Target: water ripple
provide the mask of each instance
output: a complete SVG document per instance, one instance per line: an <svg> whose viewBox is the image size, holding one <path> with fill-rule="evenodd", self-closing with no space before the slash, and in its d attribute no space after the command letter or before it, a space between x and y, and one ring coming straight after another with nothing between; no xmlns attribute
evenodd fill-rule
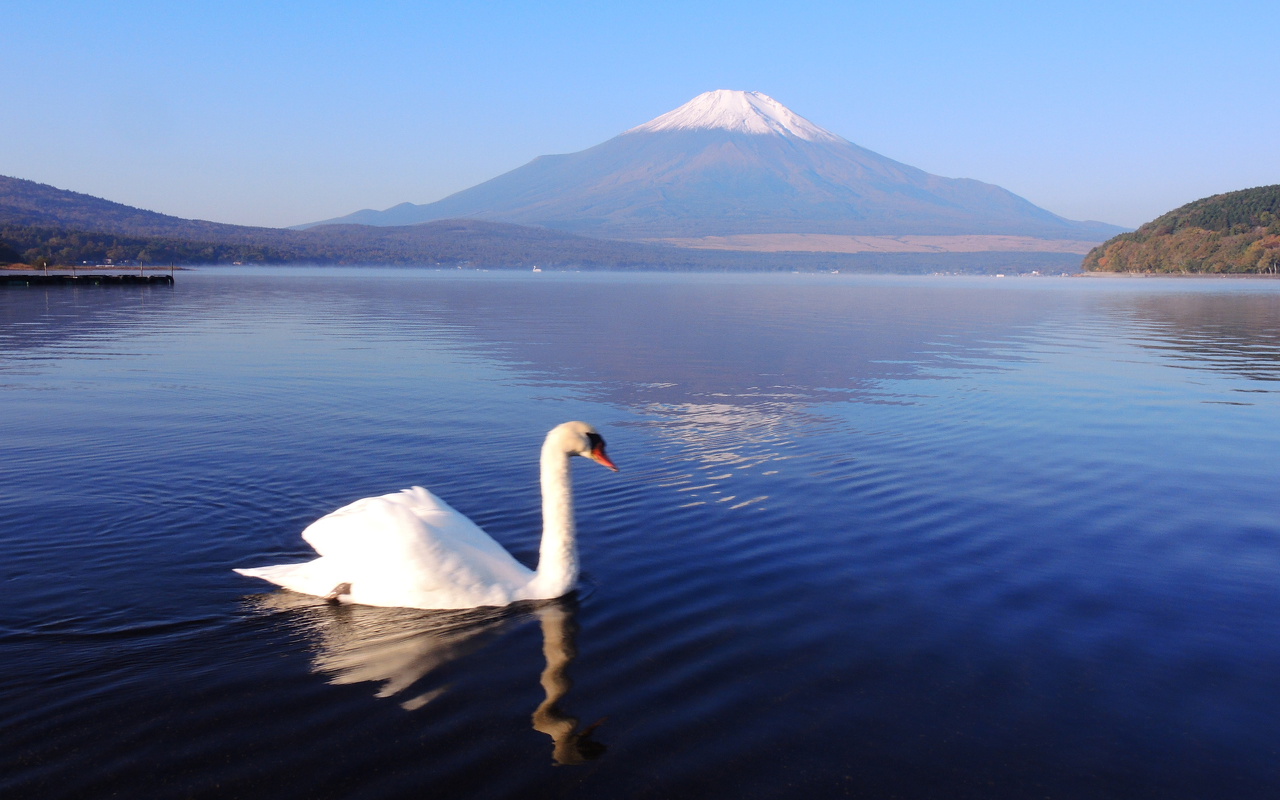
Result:
<svg viewBox="0 0 1280 800"><path fill-rule="evenodd" d="M0 793L16 796L415 796L426 786L443 796L756 796L825 795L999 797L1271 797L1276 726L1280 544L1272 500L1280 291L1235 284L944 281L625 276L448 276L377 270L364 273L196 273L165 293L1 294L0 544L5 550L0 648L12 672L0 695ZM469 515L528 565L536 559L540 526L537 455L543 430L572 417L598 424L623 472L576 464L583 588L565 604L457 614L340 608L247 582L231 567L312 557L299 532L313 519L357 498L424 484ZM548 320L545 310L566 302L582 314Z"/></svg>

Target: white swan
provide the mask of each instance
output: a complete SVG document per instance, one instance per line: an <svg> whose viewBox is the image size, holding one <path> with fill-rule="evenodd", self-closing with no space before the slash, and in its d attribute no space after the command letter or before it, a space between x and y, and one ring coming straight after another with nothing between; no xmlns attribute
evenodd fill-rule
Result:
<svg viewBox="0 0 1280 800"><path fill-rule="evenodd" d="M569 457L583 455L617 472L617 468L606 454L604 440L592 425L577 421L561 424L548 433L541 452L543 531L537 571L530 571L473 522L421 486L378 497L364 498L329 514L308 526L301 535L321 556L305 563L234 570L243 575L261 578L288 589L341 602L376 606L445 609L502 606L521 600L553 599L567 594L579 576Z"/></svg>

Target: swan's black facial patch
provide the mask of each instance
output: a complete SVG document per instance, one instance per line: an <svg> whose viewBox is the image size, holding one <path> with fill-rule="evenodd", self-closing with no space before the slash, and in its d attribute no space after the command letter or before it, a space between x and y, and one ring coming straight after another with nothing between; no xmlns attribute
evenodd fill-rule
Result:
<svg viewBox="0 0 1280 800"><path fill-rule="evenodd" d="M586 433L592 451L599 449L603 449L605 446L605 441L598 433Z"/></svg>

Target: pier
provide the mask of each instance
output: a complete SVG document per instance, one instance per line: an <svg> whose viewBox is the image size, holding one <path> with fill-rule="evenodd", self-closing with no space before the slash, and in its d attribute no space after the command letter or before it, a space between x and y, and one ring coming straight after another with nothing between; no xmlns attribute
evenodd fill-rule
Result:
<svg viewBox="0 0 1280 800"><path fill-rule="evenodd" d="M156 274L150 275L128 274L8 274L0 273L0 286L40 286L57 285L68 286L91 285L171 285L175 282L172 274Z"/></svg>

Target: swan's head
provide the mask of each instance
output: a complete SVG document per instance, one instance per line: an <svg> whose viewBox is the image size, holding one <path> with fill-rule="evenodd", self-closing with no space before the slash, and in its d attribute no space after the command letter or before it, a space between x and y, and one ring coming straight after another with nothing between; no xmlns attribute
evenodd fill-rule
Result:
<svg viewBox="0 0 1280 800"><path fill-rule="evenodd" d="M559 425L548 434L547 444L553 446L569 455L584 456L616 472L618 468L606 454L605 441L593 425L579 421L571 421Z"/></svg>

